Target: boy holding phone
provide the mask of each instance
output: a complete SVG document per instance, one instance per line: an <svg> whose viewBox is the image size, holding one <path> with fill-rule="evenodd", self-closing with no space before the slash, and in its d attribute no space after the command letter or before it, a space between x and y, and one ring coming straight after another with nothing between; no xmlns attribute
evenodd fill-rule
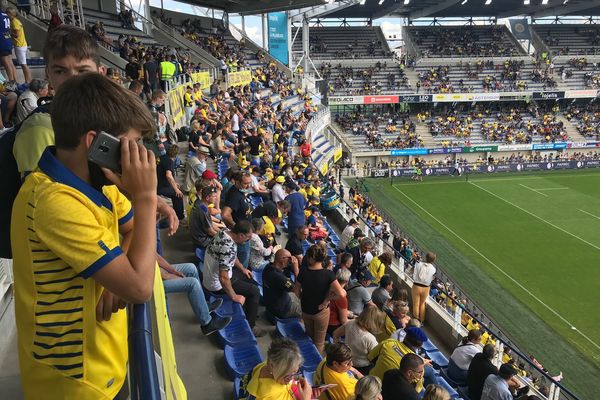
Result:
<svg viewBox="0 0 600 400"><path fill-rule="evenodd" d="M156 231L155 226L156 200L156 166L154 155L137 143L141 137L154 133L154 123L146 107L135 95L99 74L84 74L64 82L52 104L51 120L56 144L43 152L36 171L29 174L19 192L13 210L11 229L15 278L15 300L21 379L26 398L45 398L112 399L118 394L125 381L127 358L127 313L111 302L112 309L104 310L96 307L107 291L130 303L144 303L152 296L156 263ZM109 132L121 140L121 176L88 161L88 153L94 139L100 131ZM131 195L131 203L113 184L118 184ZM109 321L102 321L98 316L108 310ZM124 250L120 245L120 234L123 238ZM133 224L133 207L136 217Z"/></svg>

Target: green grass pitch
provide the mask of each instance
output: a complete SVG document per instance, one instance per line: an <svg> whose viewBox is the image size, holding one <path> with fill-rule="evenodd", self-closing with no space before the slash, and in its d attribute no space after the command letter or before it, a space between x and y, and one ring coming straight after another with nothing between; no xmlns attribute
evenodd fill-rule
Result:
<svg viewBox="0 0 600 400"><path fill-rule="evenodd" d="M600 387L600 170L549 172L530 174L470 175L468 183L464 177L425 177L424 182L414 182L407 179L366 179L369 197L415 240L421 249L435 251L438 255L438 263L459 285L524 350L533 354L552 372L564 371L564 383L584 399L599 398Z"/></svg>

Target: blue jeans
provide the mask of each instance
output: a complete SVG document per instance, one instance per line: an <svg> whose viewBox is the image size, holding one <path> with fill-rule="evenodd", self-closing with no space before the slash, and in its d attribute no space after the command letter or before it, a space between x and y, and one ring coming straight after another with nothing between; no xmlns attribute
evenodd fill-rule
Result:
<svg viewBox="0 0 600 400"><path fill-rule="evenodd" d="M209 312L202 288L200 283L196 266L191 263L185 263L181 264L174 264L172 267L186 276L183 278L176 278L163 281L165 293L187 293L188 299L193 310L201 325L204 326L210 323L212 319Z"/></svg>
<svg viewBox="0 0 600 400"><path fill-rule="evenodd" d="M241 264L246 268L248 268L249 261L250 257L250 241L248 241L243 244L238 244L237 247L237 257Z"/></svg>

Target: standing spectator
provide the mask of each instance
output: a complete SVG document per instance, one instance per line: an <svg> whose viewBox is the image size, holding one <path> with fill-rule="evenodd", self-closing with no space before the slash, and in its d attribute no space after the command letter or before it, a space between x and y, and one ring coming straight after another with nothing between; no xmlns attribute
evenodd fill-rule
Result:
<svg viewBox="0 0 600 400"><path fill-rule="evenodd" d="M516 374L517 372L515 368L510 364L502 364L497 375L491 374L486 377L482 391L481 400L514 400L511 392L509 383Z"/></svg>
<svg viewBox="0 0 600 400"><path fill-rule="evenodd" d="M240 221L250 221L252 214L252 207L248 195L250 192L251 179L249 174L245 172L237 172L233 177L235 184L228 191L223 203L221 214L223 222L230 228ZM250 243L246 242L237 247L238 257L239 260L246 269L248 267L250 255Z"/></svg>
<svg viewBox="0 0 600 400"><path fill-rule="evenodd" d="M266 266L263 272L263 301L267 310L277 318L282 318L301 317L302 312L299 298L293 293L294 287L294 282L284 274L283 270L291 266L292 273L296 276L299 274L298 263L295 258L286 249L281 249L276 252L274 261Z"/></svg>
<svg viewBox="0 0 600 400"><path fill-rule="evenodd" d="M157 254L157 259L165 291L165 293L178 293L183 292L187 293L189 302L201 326L202 331L205 335L209 335L228 326L232 319L231 317L214 317L210 314L219 308L224 301L219 298L208 306L199 281L197 268L194 264L188 263L172 265L161 256Z"/></svg>
<svg viewBox="0 0 600 400"><path fill-rule="evenodd" d="M481 341L482 335L481 331L478 329L473 329L468 332L468 336L463 339L461 344L454 350L449 360L448 371L448 376L457 383L464 386L467 382L467 375L470 364L474 356L482 351Z"/></svg>
<svg viewBox="0 0 600 400"><path fill-rule="evenodd" d="M354 230L358 227L358 225L357 221L353 218L348 222L348 224L343 230L340 236L340 247L341 249L345 249L347 245L349 240L353 237Z"/></svg>
<svg viewBox="0 0 600 400"><path fill-rule="evenodd" d="M432 263L436 260L436 255L431 252L427 252L424 263L420 261L415 264L413 275L412 298L413 316L423 322L425 321L426 300L429 294L430 286L436 271L436 269Z"/></svg>
<svg viewBox="0 0 600 400"><path fill-rule="evenodd" d="M32 79L30 70L27 64L27 55L28 47L25 34L22 23L17 17L17 8L13 6L8 6L6 9L6 13L10 19L10 27L14 51L17 61L21 67L24 75L25 83L29 83ZM16 68L15 70L15 80L16 78Z"/></svg>
<svg viewBox="0 0 600 400"><path fill-rule="evenodd" d="M289 202L291 206L290 212L288 214L288 228L289 232L294 232L301 226L305 224L305 216L304 211L306 202L304 197L296 191L298 187L292 182L287 182L284 186L285 190L287 194L285 200Z"/></svg>
<svg viewBox="0 0 600 400"><path fill-rule="evenodd" d="M52 4L50 7L50 14L51 16L49 24L48 31L49 33L56 29L58 27L63 24L63 22L59 15L58 8L56 4Z"/></svg>
<svg viewBox="0 0 600 400"><path fill-rule="evenodd" d="M189 218L189 228L194 248L200 248L204 249L209 245L212 240L221 230L225 228L225 224L213 222L209 209L216 199L216 188L209 186L204 188L199 183L196 188L198 195L192 207Z"/></svg>
<svg viewBox="0 0 600 400"><path fill-rule="evenodd" d="M158 75L158 65L153 56L148 53L145 57L145 62L143 65L143 72L145 87L145 91L148 95L149 98L152 95L154 91L158 89L159 76Z"/></svg>
<svg viewBox="0 0 600 400"><path fill-rule="evenodd" d="M260 296L258 288L252 281L252 274L237 258L237 246L249 241L252 234L252 224L247 221L239 221L228 231L220 231L213 239L206 250L204 263L203 284L204 288L215 294L226 295L233 301L243 305L247 320L256 337L263 336L265 332L255 326Z"/></svg>
<svg viewBox="0 0 600 400"><path fill-rule="evenodd" d="M195 102L193 98L192 88L189 84L186 88L184 95L184 105L186 121L184 125L189 126L192 120L194 114L195 108Z"/></svg>
<svg viewBox="0 0 600 400"><path fill-rule="evenodd" d="M277 203L284 200L286 196L285 192L283 188L283 184L285 183L285 177L280 175L276 177L275 182L271 190L271 193L273 201Z"/></svg>
<svg viewBox="0 0 600 400"><path fill-rule="evenodd" d="M367 375L372 367L368 355L378 344L376 335L383 331L385 322L385 314L375 307L369 307L364 310L356 319L348 321L345 325L343 325L334 332L334 340L338 340L340 337L345 336L345 341L352 350L353 364L362 374Z"/></svg>
<svg viewBox="0 0 600 400"><path fill-rule="evenodd" d="M47 81L40 79L32 79L28 89L19 96L17 103L17 121L20 122L24 120L28 115L38 107L37 102L39 98L43 98L48 96L48 87L49 85Z"/></svg>
<svg viewBox="0 0 600 400"><path fill-rule="evenodd" d="M297 259L299 266L302 262L304 253L304 248L303 244L307 239L309 235L309 229L305 225L301 225L295 232L290 231L290 237L287 242L285 247L291 254L291 255Z"/></svg>
<svg viewBox="0 0 600 400"><path fill-rule="evenodd" d="M468 392L470 400L480 400L482 395L483 386L486 379L489 375L497 375L499 371L497 367L491 362L496 353L495 347L491 343L484 346L482 353L476 353L471 362L468 370L467 379Z"/></svg>
<svg viewBox="0 0 600 400"><path fill-rule="evenodd" d="M360 240L360 244L349 251L353 258L353 263L351 267L351 272L353 276L357 276L358 272L363 270L367 270L369 265L373 258L371 251L374 247L373 241L369 238L364 237ZM356 234L358 229L356 229L354 233Z"/></svg>
<svg viewBox="0 0 600 400"><path fill-rule="evenodd" d="M381 389L382 391L382 384L380 379L376 377L372 376L364 376L363 378L359 379L355 387L355 397L351 400L382 400Z"/></svg>
<svg viewBox="0 0 600 400"><path fill-rule="evenodd" d="M350 273L351 264L352 266L353 259L352 255L349 253L345 252L340 254L339 257L339 263L337 267L339 269L347 269Z"/></svg>
<svg viewBox="0 0 600 400"><path fill-rule="evenodd" d="M379 287L372 292L371 298L373 302L378 308L382 309L388 308L388 304L392 299L391 295L394 286L392 278L388 275L383 275L379 282Z"/></svg>
<svg viewBox="0 0 600 400"><path fill-rule="evenodd" d="M140 65L135 57L130 57L128 62L125 67L125 75L127 79L132 80L138 80L140 76Z"/></svg>
<svg viewBox="0 0 600 400"><path fill-rule="evenodd" d="M347 295L349 308L356 316L362 313L365 307L376 307L371 298L371 294L368 288L373 280L373 277L368 270L364 270L359 272L356 280L352 280L349 284L347 290Z"/></svg>
<svg viewBox="0 0 600 400"><path fill-rule="evenodd" d="M175 160L179 150L176 145L169 147L166 155L160 157L159 163L157 167L158 181L157 193L168 198L172 201L173 207L179 219L182 220L185 218L183 201L183 193L175 180Z"/></svg>
<svg viewBox="0 0 600 400"><path fill-rule="evenodd" d="M374 277L374 283L380 284L379 283L380 280L385 273L386 269L391 267L392 259L392 253L388 252L385 252L380 255L373 258L369 264L369 269L371 273Z"/></svg>
<svg viewBox="0 0 600 400"><path fill-rule="evenodd" d="M330 301L330 317L327 331L328 335L332 335L335 330L346 323L350 317L354 317L351 311L348 310L348 303L347 296L342 296L337 299ZM337 271L336 278L341 287L345 289L350 279L350 271L342 268Z"/></svg>
<svg viewBox="0 0 600 400"><path fill-rule="evenodd" d="M338 342L327 346L326 351L326 356L319 364L314 374L314 381L316 385L336 385L328 390L325 395L325 399L340 400L351 399L355 392L355 388L358 379L363 377L362 373L353 367L353 355L352 350L346 343Z"/></svg>
<svg viewBox="0 0 600 400"><path fill-rule="evenodd" d="M399 369L390 370L385 372L382 385L382 390L383 400L393 400L397 399L408 400L419 400L419 396L415 388L415 386L424 374L424 363L422 358L415 354L406 354L401 360Z"/></svg>
<svg viewBox="0 0 600 400"><path fill-rule="evenodd" d="M344 297L347 294L337 281L333 272L323 267L323 263L327 257L326 250L320 246L314 245L308 249L306 256L307 262L307 268L300 270L297 280L295 291L301 300L302 316L305 326L306 332L315 344L319 353L323 352L324 343L328 324L330 311L328 307L330 296L330 291L334 298Z"/></svg>
<svg viewBox="0 0 600 400"><path fill-rule="evenodd" d="M4 68L7 75L8 81L4 85L8 90L15 91L17 86L16 81L16 69L12 61L13 44L11 32L11 21L9 17L5 12L1 12L0 17L3 21L0 21L0 62Z"/></svg>

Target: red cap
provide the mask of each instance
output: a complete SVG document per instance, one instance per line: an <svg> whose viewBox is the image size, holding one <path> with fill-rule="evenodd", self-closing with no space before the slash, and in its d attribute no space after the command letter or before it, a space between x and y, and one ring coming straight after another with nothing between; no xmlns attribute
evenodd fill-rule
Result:
<svg viewBox="0 0 600 400"><path fill-rule="evenodd" d="M209 170L205 170L202 174L202 178L208 180L217 179L218 177L213 171Z"/></svg>

